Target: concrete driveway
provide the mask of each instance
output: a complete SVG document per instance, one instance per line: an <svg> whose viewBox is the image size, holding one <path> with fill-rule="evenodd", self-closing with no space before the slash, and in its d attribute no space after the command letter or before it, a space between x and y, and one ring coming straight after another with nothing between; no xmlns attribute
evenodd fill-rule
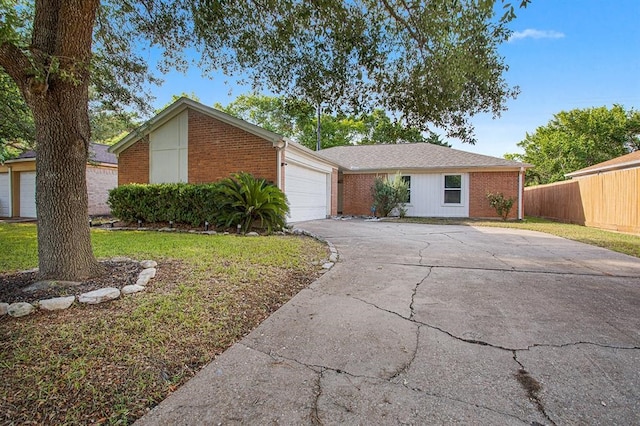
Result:
<svg viewBox="0 0 640 426"><path fill-rule="evenodd" d="M640 259L536 232L490 228L325 220L303 223L298 226L332 241L341 255L338 263L318 281L306 288L239 343L230 348L174 394L140 420L138 424L453 424L640 424Z"/></svg>

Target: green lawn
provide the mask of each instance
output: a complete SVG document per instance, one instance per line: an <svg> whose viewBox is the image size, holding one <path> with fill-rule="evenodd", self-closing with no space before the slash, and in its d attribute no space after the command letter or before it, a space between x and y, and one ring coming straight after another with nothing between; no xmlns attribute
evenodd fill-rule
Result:
<svg viewBox="0 0 640 426"><path fill-rule="evenodd" d="M455 219L425 218L411 218L397 219L402 222L453 225L461 225L495 227L522 229L543 232L550 234L623 253L640 258L640 236L609 231L572 224L560 223L538 218L529 217L522 221L506 221Z"/></svg>
<svg viewBox="0 0 640 426"><path fill-rule="evenodd" d="M144 293L95 306L75 306L65 311L36 313L22 318L0 317L0 424L23 424L31 422L48 424L131 423L191 377L204 365L250 331L280 306L319 275L317 263L328 257L327 246L309 238L288 236L248 237L141 232L93 230L92 235L96 257L128 256L138 260L149 258L159 261L158 274ZM0 224L0 273L37 267L35 226L30 224Z"/></svg>

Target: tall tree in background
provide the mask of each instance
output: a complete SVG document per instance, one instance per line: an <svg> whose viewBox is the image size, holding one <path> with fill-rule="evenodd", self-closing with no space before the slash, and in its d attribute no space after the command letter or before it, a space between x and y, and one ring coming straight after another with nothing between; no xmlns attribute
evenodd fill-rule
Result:
<svg viewBox="0 0 640 426"><path fill-rule="evenodd" d="M527 172L527 185L544 184L565 180L565 174L623 155L640 148L640 112L632 109L627 112L621 105L615 105L611 108L603 107L572 110L555 114L553 119L545 126L538 127L533 134L527 134L525 139L517 145L524 149L524 154L506 154L507 158L534 164L535 168Z"/></svg>
<svg viewBox="0 0 640 426"><path fill-rule="evenodd" d="M35 137L35 131L33 119L30 111L13 80L4 72L0 68L0 163L16 156L22 152L33 148L33 144Z"/></svg>
<svg viewBox="0 0 640 426"><path fill-rule="evenodd" d="M240 96L225 106L219 104L213 105L218 109L274 132L291 138L311 149L316 148L316 112L313 106L305 101L258 94L250 94ZM442 141L439 135L431 132L428 138L420 128L404 126L400 121L394 121L381 109L375 109L370 113L363 113L355 116L343 113L321 114L322 149L335 146L355 144L388 144L425 142L450 147L446 142Z"/></svg>
<svg viewBox="0 0 640 426"><path fill-rule="evenodd" d="M82 279L102 272L92 252L89 229L85 170L90 139L88 104L90 83L94 85L104 104L114 108L130 104L145 105L138 96L145 82L153 79L140 49L151 45L160 47L164 57L159 68L185 68L184 49L194 47L202 53L200 66L204 69L246 73L255 85L336 109L347 107L356 110L376 105L398 113L411 124L424 127L430 122L465 140L474 141L468 118L479 112L499 113L516 90L507 86L502 75L507 68L496 49L510 35L505 23L514 17L511 5L502 19L494 15L495 1L458 0L422 1L390 0L353 2L261 1L229 2L221 0L150 0L137 2L120 0L36 0L33 4L27 0L0 0L0 67L13 79L34 116L37 155L36 202L38 213L38 255L41 276L63 279Z"/></svg>

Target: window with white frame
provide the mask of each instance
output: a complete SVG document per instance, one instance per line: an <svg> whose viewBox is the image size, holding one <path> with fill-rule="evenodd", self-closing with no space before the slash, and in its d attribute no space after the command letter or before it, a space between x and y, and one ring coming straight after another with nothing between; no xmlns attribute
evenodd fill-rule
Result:
<svg viewBox="0 0 640 426"><path fill-rule="evenodd" d="M444 175L444 204L462 204L462 175L456 174L458 175Z"/></svg>

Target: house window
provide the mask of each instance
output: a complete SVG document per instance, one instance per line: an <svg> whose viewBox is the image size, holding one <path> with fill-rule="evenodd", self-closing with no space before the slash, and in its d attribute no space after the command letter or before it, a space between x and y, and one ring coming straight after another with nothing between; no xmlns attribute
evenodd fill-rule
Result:
<svg viewBox="0 0 640 426"><path fill-rule="evenodd" d="M411 176L402 176L402 181L406 183L408 187L408 197L406 203L410 203L411 201Z"/></svg>
<svg viewBox="0 0 640 426"><path fill-rule="evenodd" d="M444 175L444 204L461 204L462 200L462 175Z"/></svg>

